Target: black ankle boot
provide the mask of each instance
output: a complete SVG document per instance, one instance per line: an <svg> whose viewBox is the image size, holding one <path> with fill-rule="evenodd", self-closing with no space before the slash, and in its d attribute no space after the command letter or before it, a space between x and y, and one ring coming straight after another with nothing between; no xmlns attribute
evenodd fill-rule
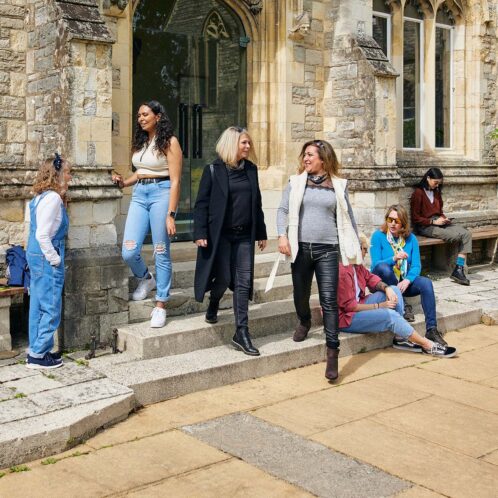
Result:
<svg viewBox="0 0 498 498"><path fill-rule="evenodd" d="M218 319L217 315L219 308L219 301L216 301L212 299L210 299L208 307L205 316L205 321L208 323L212 324L217 323Z"/></svg>
<svg viewBox="0 0 498 498"><path fill-rule="evenodd" d="M259 350L253 346L251 340L248 329L247 327L237 327L237 328L232 340L232 345L234 345L236 349L242 350L245 354L253 356L259 356L260 354Z"/></svg>
<svg viewBox="0 0 498 498"><path fill-rule="evenodd" d="M456 265L450 277L452 280L462 285L469 286L470 282L466 276L464 272L464 267L460 265Z"/></svg>

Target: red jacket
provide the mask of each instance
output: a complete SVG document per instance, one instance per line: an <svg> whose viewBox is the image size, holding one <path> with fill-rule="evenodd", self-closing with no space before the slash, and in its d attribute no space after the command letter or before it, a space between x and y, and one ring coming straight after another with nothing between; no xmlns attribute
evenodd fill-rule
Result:
<svg viewBox="0 0 498 498"><path fill-rule="evenodd" d="M338 297L339 319L339 328L341 329L349 327L351 323L354 314L354 310L358 304L364 303L366 298L365 293L367 286L371 292L375 292L375 288L381 280L379 277L373 274L362 265L351 265L345 266L339 263L339 276ZM359 302L356 299L356 289L354 277L354 270L356 271L358 286L360 290Z"/></svg>
<svg viewBox="0 0 498 498"><path fill-rule="evenodd" d="M411 217L413 226L419 225L424 226L429 226L431 223L431 218L443 215L443 201L439 190L434 190L434 203L430 202L423 188L418 187L414 191L411 197Z"/></svg>

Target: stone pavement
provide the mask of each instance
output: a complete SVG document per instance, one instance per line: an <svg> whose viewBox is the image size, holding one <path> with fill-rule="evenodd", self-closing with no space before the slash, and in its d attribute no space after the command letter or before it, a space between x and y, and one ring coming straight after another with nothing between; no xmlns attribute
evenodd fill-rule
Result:
<svg viewBox="0 0 498 498"><path fill-rule="evenodd" d="M447 340L461 352L457 358L445 360L387 349L340 358L340 381L334 386L323 379L323 363L176 398L143 408L126 420L100 433L69 451L13 470L6 469L0 483L0 497L99 497L103 496L178 497L277 497L336 496L340 497L387 496L430 498L440 496L463 497L497 497L498 486L498 327L480 324L448 333Z"/></svg>

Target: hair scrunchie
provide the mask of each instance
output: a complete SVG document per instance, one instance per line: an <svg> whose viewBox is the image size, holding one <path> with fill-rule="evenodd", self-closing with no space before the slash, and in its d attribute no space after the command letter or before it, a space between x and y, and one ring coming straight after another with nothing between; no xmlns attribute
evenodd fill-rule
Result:
<svg viewBox="0 0 498 498"><path fill-rule="evenodd" d="M55 156L55 157L53 161L53 165L56 171L58 172L61 170L63 162L61 156L56 151Z"/></svg>

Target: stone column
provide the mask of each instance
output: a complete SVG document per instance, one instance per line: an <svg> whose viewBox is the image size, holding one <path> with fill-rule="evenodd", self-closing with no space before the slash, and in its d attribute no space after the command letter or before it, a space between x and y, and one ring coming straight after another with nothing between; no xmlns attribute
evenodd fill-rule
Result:
<svg viewBox="0 0 498 498"><path fill-rule="evenodd" d="M334 146L342 164L344 176L349 179L350 197L355 208L359 228L368 233L381 221L385 206L397 201L401 182L396 167L395 145L396 141L395 84L397 73L371 36L371 2L364 0L336 0L330 3L328 19L332 20L325 58L325 87L323 100L324 136Z"/></svg>
<svg viewBox="0 0 498 498"><path fill-rule="evenodd" d="M92 0L41 0L32 2L30 32L27 106L29 111L27 163L34 167L43 157L51 155L57 150L72 163L73 173L69 206L70 228L67 241L66 273L60 341L65 349L86 346L92 334L102 342L108 342L113 326L128 322L128 272L121 259L114 222L122 193L110 181L112 162L111 144L112 140L112 74L111 51L113 39L99 11L97 3Z"/></svg>

